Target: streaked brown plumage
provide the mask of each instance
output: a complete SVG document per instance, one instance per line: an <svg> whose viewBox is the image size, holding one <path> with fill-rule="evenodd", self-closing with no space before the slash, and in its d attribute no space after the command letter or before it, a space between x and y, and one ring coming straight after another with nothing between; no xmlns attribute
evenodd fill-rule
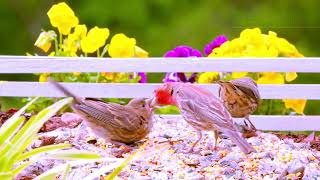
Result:
<svg viewBox="0 0 320 180"><path fill-rule="evenodd" d="M219 95L222 100L223 100L224 104L227 108L231 115L236 118L244 118L248 121L249 125L245 122L249 129L255 131L256 129L255 127L249 119L249 115L251 115L258 108L260 99L260 95L255 81L249 77L245 77L234 80L228 81L221 81L223 80L218 81L219 86L220 84Z"/></svg>
<svg viewBox="0 0 320 180"><path fill-rule="evenodd" d="M174 105L178 107L183 117L191 126L197 130L198 134L198 139L190 149L191 152L193 148L202 138L201 131L215 131L215 146L217 142L218 132L222 132L227 136L245 153L255 152L255 150L245 139L241 137L239 131L233 122L232 118L221 100L214 95L209 91L198 86L192 84L186 83L165 83L162 87L158 88L155 93L155 97L152 101L151 105L155 104L164 105Z"/></svg>
<svg viewBox="0 0 320 180"><path fill-rule="evenodd" d="M150 102L148 99L142 98L132 99L128 104L124 106L119 104L114 103L110 103L104 102L98 99L92 98L80 98L74 95L60 84L54 81L48 81L65 94L74 98L74 102L72 105L72 109L77 113L83 117L86 125L90 127L95 134L107 141L117 144L130 144L140 140L144 138L150 131L153 125L152 121L153 113L153 109L149 107Z"/></svg>

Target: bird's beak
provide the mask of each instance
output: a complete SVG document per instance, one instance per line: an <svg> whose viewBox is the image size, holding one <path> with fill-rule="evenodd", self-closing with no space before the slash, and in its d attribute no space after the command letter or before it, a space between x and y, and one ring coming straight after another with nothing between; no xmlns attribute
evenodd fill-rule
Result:
<svg viewBox="0 0 320 180"><path fill-rule="evenodd" d="M158 98L154 97L150 100L150 104L149 104L151 108L154 108L157 104L157 99Z"/></svg>

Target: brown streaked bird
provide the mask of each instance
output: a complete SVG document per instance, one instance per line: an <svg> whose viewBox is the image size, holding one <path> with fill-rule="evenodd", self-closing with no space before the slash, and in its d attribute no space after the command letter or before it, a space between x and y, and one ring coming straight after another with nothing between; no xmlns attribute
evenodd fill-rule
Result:
<svg viewBox="0 0 320 180"><path fill-rule="evenodd" d="M232 118L230 114L227 110L222 101L209 91L201 87L189 83L169 82L171 83L166 83L160 87L155 91L155 97L152 99L151 106L156 105L174 105L178 107L183 117L187 123L197 130L198 134L198 138L197 140L190 149L189 152L191 152L196 145L202 138L202 131L214 131L215 135L215 148L217 144L218 132L222 132L223 133L230 138L232 142L236 144L244 153L256 152L256 150L244 139L236 126L233 122Z"/></svg>
<svg viewBox="0 0 320 180"><path fill-rule="evenodd" d="M256 82L252 78L248 77L244 77L235 80L227 81L220 80L218 83L220 85L219 92L219 97L223 100L224 104L227 108L231 115L235 118L243 118L246 120L244 121L249 130L257 131L255 127L249 119L249 115L250 115L259 107L260 96Z"/></svg>
<svg viewBox="0 0 320 180"><path fill-rule="evenodd" d="M117 145L121 145L130 144L140 140L144 138L149 133L151 129L153 124L152 120L153 116L153 108L150 107L150 100L145 98L140 98L132 99L128 104L124 106L116 103L105 102L101 100L93 98L81 98L74 95L64 87L60 84L50 79L49 78L49 82L66 95L74 98L72 109L83 118L86 125L90 127L95 134L100 137L105 139L107 141Z"/></svg>

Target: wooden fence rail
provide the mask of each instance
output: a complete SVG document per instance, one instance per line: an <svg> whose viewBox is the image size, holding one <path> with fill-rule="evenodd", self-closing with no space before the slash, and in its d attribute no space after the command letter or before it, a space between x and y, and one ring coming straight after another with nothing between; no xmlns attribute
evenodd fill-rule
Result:
<svg viewBox="0 0 320 180"><path fill-rule="evenodd" d="M75 58L69 57L51 57L29 56L16 56L12 57L8 56L0 56L0 73L32 73L55 72L134 72L138 71L141 72L211 72L215 71L222 72L235 72L239 71L254 72L306 72L315 73L320 71L320 58L257 58L239 58L235 59L229 58L221 58L217 59L211 58L150 58L146 59L142 58L87 58L79 57Z"/></svg>
<svg viewBox="0 0 320 180"><path fill-rule="evenodd" d="M234 58L221 58L217 59L211 58L152 58L145 59L139 58L124 58L120 59L112 58L87 58L26 56L0 56L0 74L38 73L49 72L53 73L70 72L216 72L288 72L315 73L320 73L320 58ZM62 83L75 94L80 96L87 97L122 98L150 97L154 91L160 84L99 83L98 83ZM268 116L260 115L258 116L252 116L251 119L258 129L265 130L276 130L283 131L290 130L295 131L316 130L320 130L320 116ZM259 85L259 90L263 99L307 99L320 100L320 84L287 84L277 85L273 84L271 85ZM23 97L32 96L55 97L63 97L64 95L47 83L31 82L22 82L2 81L0 84L0 96L8 96ZM216 94L218 87L216 84L208 84L204 85L199 85L209 89ZM166 115L165 118L180 118L175 115ZM240 122L240 119L235 120Z"/></svg>

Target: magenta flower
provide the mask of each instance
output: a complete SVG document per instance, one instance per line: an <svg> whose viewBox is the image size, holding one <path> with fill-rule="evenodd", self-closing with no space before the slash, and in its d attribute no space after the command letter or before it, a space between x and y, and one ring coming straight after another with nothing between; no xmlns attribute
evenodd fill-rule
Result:
<svg viewBox="0 0 320 180"><path fill-rule="evenodd" d="M139 76L142 78L137 82L142 83L147 83L147 78L146 73L142 72L138 72L138 76Z"/></svg>
<svg viewBox="0 0 320 180"><path fill-rule="evenodd" d="M210 55L213 50L214 49L221 46L224 42L228 41L227 37L223 35L220 35L216 37L213 41L206 45L204 49L204 53L206 56Z"/></svg>
<svg viewBox="0 0 320 180"><path fill-rule="evenodd" d="M189 46L181 45L182 46L178 46L172 50L171 50L166 53L165 53L164 57L202 57L202 55L200 51ZM166 73L166 75L164 79L163 78L163 82L189 82L194 83L197 75L197 73L194 73L188 78L185 73L179 72L173 72L169 73Z"/></svg>
<svg viewBox="0 0 320 180"><path fill-rule="evenodd" d="M140 81L139 79L138 83L147 83L147 78L146 73L142 72L138 72L137 74L136 72L130 75L130 79L137 78L135 77L140 76Z"/></svg>
<svg viewBox="0 0 320 180"><path fill-rule="evenodd" d="M202 57L202 55L200 51L196 49L192 49L192 47L183 45L179 46L178 46L172 50L171 50L166 53L165 53L164 57Z"/></svg>

